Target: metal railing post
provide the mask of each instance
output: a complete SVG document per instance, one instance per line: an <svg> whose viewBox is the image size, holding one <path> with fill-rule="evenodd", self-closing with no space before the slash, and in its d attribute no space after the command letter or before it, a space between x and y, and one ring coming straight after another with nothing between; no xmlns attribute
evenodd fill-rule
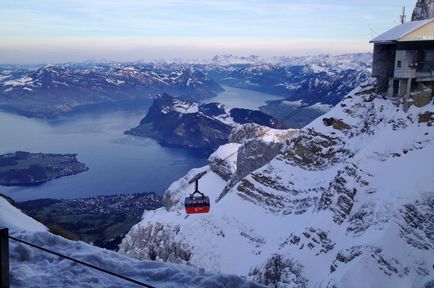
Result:
<svg viewBox="0 0 434 288"><path fill-rule="evenodd" d="M9 288L9 245L8 232L8 228L4 228L0 227L0 288Z"/></svg>

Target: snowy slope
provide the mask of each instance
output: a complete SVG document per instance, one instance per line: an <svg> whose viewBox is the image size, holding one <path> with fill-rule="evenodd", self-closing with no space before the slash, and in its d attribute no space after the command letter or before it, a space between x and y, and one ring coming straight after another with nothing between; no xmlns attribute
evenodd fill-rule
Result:
<svg viewBox="0 0 434 288"><path fill-rule="evenodd" d="M0 197L0 227L6 227L12 230L17 231L39 232L48 230L44 225L31 218L24 214L18 209L10 204L4 197Z"/></svg>
<svg viewBox="0 0 434 288"><path fill-rule="evenodd" d="M84 261L134 279L144 282L156 287L259 287L259 285L247 282L236 276L211 274L202 270L184 266L147 261L139 261L121 255L117 253L92 246L79 241L70 241L48 232L46 227L21 212L0 196L0 227L8 227L13 236ZM11 287L138 287L138 286L91 269L34 249L10 240L10 259Z"/></svg>
<svg viewBox="0 0 434 288"><path fill-rule="evenodd" d="M226 182L214 173L210 173L200 182L201 190L214 199L222 199L212 205L210 214L185 216L181 200L194 189L185 183L207 166L191 172L171 186L166 193L167 205L155 211L145 212L140 223L134 226L121 243L120 252L141 259L150 258L179 263L186 263L209 270L242 275L261 283L279 287L432 287L434 279L434 176L434 128L418 122L419 114L429 111L434 112L433 103L421 108L412 107L406 114L391 101L374 97L371 87L356 89L328 113L312 122L291 138L272 161L247 176L225 193ZM331 118L334 124L326 127L322 118Z"/></svg>

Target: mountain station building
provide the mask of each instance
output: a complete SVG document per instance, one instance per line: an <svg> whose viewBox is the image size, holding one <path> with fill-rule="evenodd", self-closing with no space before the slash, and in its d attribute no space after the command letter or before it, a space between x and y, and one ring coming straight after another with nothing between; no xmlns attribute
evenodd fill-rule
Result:
<svg viewBox="0 0 434 288"><path fill-rule="evenodd" d="M382 34L369 42L374 44L373 67L372 73L373 77L377 78L377 91L385 94L390 97L404 98L404 100L412 102L430 102L433 96L434 86L434 18L424 20L407 22L396 27Z"/></svg>

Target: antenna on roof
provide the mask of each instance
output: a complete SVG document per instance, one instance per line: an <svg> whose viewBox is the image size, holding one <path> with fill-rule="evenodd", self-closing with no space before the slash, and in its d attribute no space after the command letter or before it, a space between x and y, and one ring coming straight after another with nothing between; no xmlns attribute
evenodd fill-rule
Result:
<svg viewBox="0 0 434 288"><path fill-rule="evenodd" d="M374 37L373 33L374 34L377 36L381 35L375 31L369 26L368 27L368 28L371 32L371 37Z"/></svg>
<svg viewBox="0 0 434 288"><path fill-rule="evenodd" d="M406 20L405 5L402 10L402 14L400 16L400 23L403 24L407 21Z"/></svg>

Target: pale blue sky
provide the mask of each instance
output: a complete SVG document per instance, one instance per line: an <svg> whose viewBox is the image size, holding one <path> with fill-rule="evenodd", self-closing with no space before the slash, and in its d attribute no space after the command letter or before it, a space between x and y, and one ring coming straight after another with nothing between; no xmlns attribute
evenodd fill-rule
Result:
<svg viewBox="0 0 434 288"><path fill-rule="evenodd" d="M376 33L380 33L398 24L401 8L406 5L409 16L417 0L352 0L345 1L329 0L310 0L306 1L282 0L127 0L120 1L108 0L0 0L0 63L29 63L77 61L104 58L123 61L141 59L148 60L164 58L201 58L223 53L230 53L238 55L256 54L265 56L274 55L302 55L324 53L364 52L371 49L368 42Z"/></svg>

